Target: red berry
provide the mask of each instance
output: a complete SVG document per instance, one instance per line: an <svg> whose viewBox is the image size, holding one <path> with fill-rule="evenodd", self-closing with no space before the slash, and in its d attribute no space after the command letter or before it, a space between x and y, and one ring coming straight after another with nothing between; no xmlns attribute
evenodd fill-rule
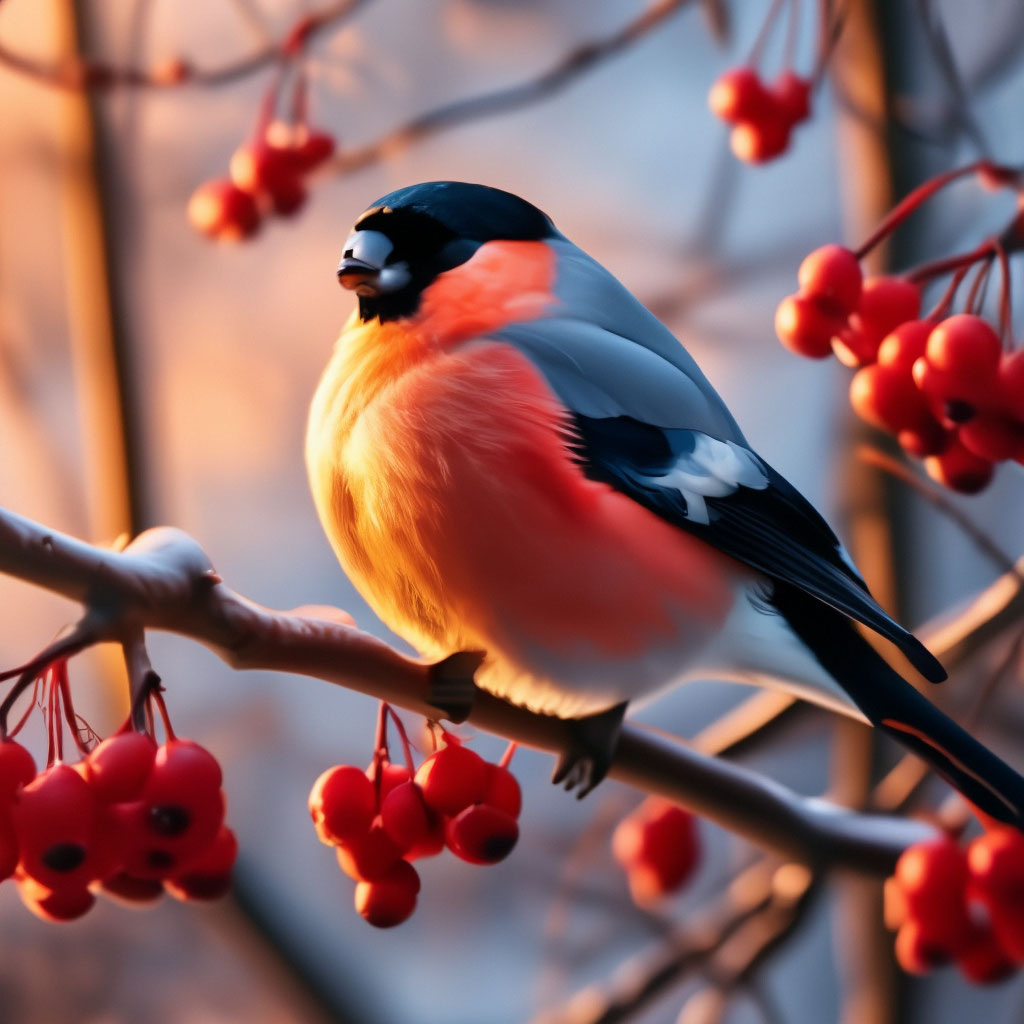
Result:
<svg viewBox="0 0 1024 1024"><path fill-rule="evenodd" d="M954 951L968 931L969 923L966 907L966 889L968 877L966 853L953 838L944 838L916 844L904 851L896 864L895 877L906 899L909 913L912 919L923 927L931 940L940 944L949 951Z"/></svg>
<svg viewBox="0 0 1024 1024"><path fill-rule="evenodd" d="M855 368L867 366L876 362L880 346L884 336L880 330L862 318L860 313L851 313L847 325L832 338L832 348L839 361L848 367Z"/></svg>
<svg viewBox="0 0 1024 1024"><path fill-rule="evenodd" d="M924 354L928 338L934 326L933 322L926 320L909 320L898 326L887 334L881 343L877 353L877 364L893 370L899 370L909 377L912 372L914 362Z"/></svg>
<svg viewBox="0 0 1024 1024"><path fill-rule="evenodd" d="M460 744L451 743L429 756L420 766L414 778L421 788L425 802L432 810L450 817L454 816L471 804L478 803L484 796L488 783L487 764L479 755Z"/></svg>
<svg viewBox="0 0 1024 1024"><path fill-rule="evenodd" d="M81 917L91 909L95 902L95 898L87 888L69 888L58 891L52 891L37 881L29 877L22 877L17 880L18 891L24 905L34 914L44 920L54 922L67 922Z"/></svg>
<svg viewBox="0 0 1024 1024"><path fill-rule="evenodd" d="M446 824L446 842L450 850L458 857L471 863L485 865L497 863L506 858L517 844L519 833L518 826L514 818L503 811L485 804L478 804L466 808Z"/></svg>
<svg viewBox="0 0 1024 1024"><path fill-rule="evenodd" d="M833 335L843 327L844 321L823 307L811 297L800 295L790 295L783 299L777 308L775 316L775 329L781 343L795 353L812 358L824 358L832 353L831 340Z"/></svg>
<svg viewBox="0 0 1024 1024"><path fill-rule="evenodd" d="M340 765L331 768L321 774L314 784L309 795L308 805L316 831L322 842L331 845L343 842L367 832L375 815L376 796L374 786L365 773L355 766Z"/></svg>
<svg viewBox="0 0 1024 1024"><path fill-rule="evenodd" d="M1012 828L999 827L991 830L973 840L967 849L967 864L972 886L972 892L988 903L1011 902L1024 903L1024 835Z"/></svg>
<svg viewBox="0 0 1024 1024"><path fill-rule="evenodd" d="M170 858L174 866L197 854L211 842L223 824L225 809L224 795L220 789L222 774L216 758L201 746L189 740L173 739L158 748L152 770L141 795L144 806L144 820L147 848L151 851L150 864Z"/></svg>
<svg viewBox="0 0 1024 1024"><path fill-rule="evenodd" d="M352 878L362 881L374 881L384 876L402 856L402 850L390 837L383 827L380 817L378 815L365 835L356 837L337 847L337 861L342 870Z"/></svg>
<svg viewBox="0 0 1024 1024"><path fill-rule="evenodd" d="M933 418L919 429L900 431L897 435L897 439L902 448L909 454L916 458L941 454L949 448L954 439L954 435Z"/></svg>
<svg viewBox="0 0 1024 1024"><path fill-rule="evenodd" d="M385 760L380 767L379 805L395 787L409 781L413 776L409 769L403 765L398 764ZM375 766L372 762L366 771L367 777L374 783Z"/></svg>
<svg viewBox="0 0 1024 1024"><path fill-rule="evenodd" d="M410 862L419 859L432 857L441 853L445 846L445 827L446 819L440 816L434 815L431 831L403 852L403 859Z"/></svg>
<svg viewBox="0 0 1024 1024"><path fill-rule="evenodd" d="M182 866L179 872L164 881L164 887L169 894L180 900L214 900L226 895L231 886L231 871L238 855L238 844L234 833L230 828L222 827L218 834L206 850Z"/></svg>
<svg viewBox="0 0 1024 1024"><path fill-rule="evenodd" d="M1000 403L1006 415L1018 422L1024 422L1024 348L1010 353L1004 353L1001 358L998 373L998 388Z"/></svg>
<svg viewBox="0 0 1024 1024"><path fill-rule="evenodd" d="M787 69L776 78L771 91L778 109L790 124L795 124L806 120L810 113L810 101L811 81L795 74L792 70Z"/></svg>
<svg viewBox="0 0 1024 1024"><path fill-rule="evenodd" d="M293 151L296 160L303 171L309 171L330 158L333 154L335 149L335 139L329 134L318 131L307 131L304 137L293 146Z"/></svg>
<svg viewBox="0 0 1024 1024"><path fill-rule="evenodd" d="M659 798L649 798L621 822L613 834L612 849L614 856L627 871L634 899L643 904L651 902L681 887L691 876L699 861L699 837L694 816L681 807Z"/></svg>
<svg viewBox="0 0 1024 1024"><path fill-rule="evenodd" d="M253 196L239 188L227 178L207 182L199 186L190 198L187 211L188 217L194 228L202 234L219 241L236 242L254 234L260 224L260 214Z"/></svg>
<svg viewBox="0 0 1024 1024"><path fill-rule="evenodd" d="M875 426L896 433L903 431L926 431L934 421L925 398L915 386L909 374L878 364L862 367L852 378L850 389L850 399L852 407L863 419Z"/></svg>
<svg viewBox="0 0 1024 1024"><path fill-rule="evenodd" d="M970 932L970 937L965 947L957 952L955 956L957 965L966 979L975 984L992 984L1005 979L1015 971L1015 965L1001 946L999 939L990 927L984 927L974 924Z"/></svg>
<svg viewBox="0 0 1024 1024"><path fill-rule="evenodd" d="M970 451L957 439L941 454L925 458L924 465L929 475L938 482L961 493L972 494L980 492L990 483L994 473L994 466L989 460L981 458Z"/></svg>
<svg viewBox="0 0 1024 1024"><path fill-rule="evenodd" d="M419 786L414 781L407 781L391 790L381 805L381 820L384 830L402 851L407 851L430 838L435 829L436 821L434 813L427 807Z"/></svg>
<svg viewBox="0 0 1024 1024"><path fill-rule="evenodd" d="M929 363L937 370L963 376L987 388L992 386L998 371L1001 353L1001 344L998 335L988 322L980 317L970 314L956 314L947 318L934 327L928 339L925 355Z"/></svg>
<svg viewBox="0 0 1024 1024"><path fill-rule="evenodd" d="M847 314L856 309L862 287L862 275L860 265L852 252L844 247L832 244L819 247L804 258L798 270L798 281L802 295L825 301L833 306L836 312Z"/></svg>
<svg viewBox="0 0 1024 1024"><path fill-rule="evenodd" d="M791 125L777 114L758 120L741 121L735 125L730 133L730 147L734 155L740 160L746 163L757 164L766 162L778 156L786 150L789 144Z"/></svg>
<svg viewBox="0 0 1024 1024"><path fill-rule="evenodd" d="M132 731L125 731L110 736L93 749L85 759L86 779L100 800L109 803L129 801L138 799L152 770L157 749L156 743L148 734Z"/></svg>
<svg viewBox="0 0 1024 1024"><path fill-rule="evenodd" d="M918 920L910 919L900 927L895 940L895 953L896 959L905 972L921 975L949 962L951 956L941 945L937 945L932 937L928 935L923 925Z"/></svg>
<svg viewBox="0 0 1024 1024"><path fill-rule="evenodd" d="M5 801L11 798L17 790L31 782L36 777L36 766L34 760L28 750L20 744L12 740L0 741L0 801Z"/></svg>
<svg viewBox="0 0 1024 1024"><path fill-rule="evenodd" d="M238 148L230 159L229 170L231 179L237 187L254 196L271 196L281 183L297 177L295 159L288 148L273 146L263 142L246 144Z"/></svg>
<svg viewBox="0 0 1024 1024"><path fill-rule="evenodd" d="M96 798L87 782L69 765L58 763L37 776L17 797L12 812L20 853L20 867L23 872L49 889L83 888L91 881L107 873L109 865L101 854L107 850L99 840L97 825L99 820Z"/></svg>
<svg viewBox="0 0 1024 1024"><path fill-rule="evenodd" d="M152 903L158 901L164 894L164 886L159 880L135 877L124 872L118 872L102 880L101 885L101 891L116 901L134 905Z"/></svg>
<svg viewBox="0 0 1024 1024"><path fill-rule="evenodd" d="M776 102L770 91L766 88L755 71L748 67L741 67L724 72L714 81L708 96L709 107L716 116L729 123L759 120L767 115L775 112Z"/></svg>
<svg viewBox="0 0 1024 1024"><path fill-rule="evenodd" d="M861 296L857 310L864 324L872 328L883 337L905 322L917 319L920 311L920 292L917 286L908 280L896 277L881 276L869 278L864 281Z"/></svg>
<svg viewBox="0 0 1024 1024"><path fill-rule="evenodd" d="M1024 424L1003 416L985 413L980 413L958 428L958 438L966 448L978 457L994 462L1024 457Z"/></svg>
<svg viewBox="0 0 1024 1024"><path fill-rule="evenodd" d="M20 859L20 855L15 828L8 808L3 808L0 812L0 881L7 879L14 873Z"/></svg>
<svg viewBox="0 0 1024 1024"><path fill-rule="evenodd" d="M867 366L875 362L882 338L881 331L863 320L859 313L853 313L846 324L831 338L831 348L838 359L845 365L852 368Z"/></svg>
<svg viewBox="0 0 1024 1024"><path fill-rule="evenodd" d="M481 802L504 812L513 818L518 818L522 805L522 796L519 784L514 775L508 769L496 764L487 764L486 769L487 786Z"/></svg>
<svg viewBox="0 0 1024 1024"><path fill-rule="evenodd" d="M386 874L374 881L362 881L356 886L354 900L356 911L372 925L381 928L393 927L408 919L414 911L420 886L419 876L413 867L404 860L398 860Z"/></svg>

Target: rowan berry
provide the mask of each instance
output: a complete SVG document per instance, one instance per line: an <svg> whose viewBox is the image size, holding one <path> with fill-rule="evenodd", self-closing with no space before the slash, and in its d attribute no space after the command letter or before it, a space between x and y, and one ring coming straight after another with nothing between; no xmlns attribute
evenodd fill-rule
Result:
<svg viewBox="0 0 1024 1024"><path fill-rule="evenodd" d="M238 844L234 832L224 825L206 849L183 865L178 872L164 881L164 887L169 894L180 900L212 900L222 898L230 889L232 868L237 858Z"/></svg>
<svg viewBox="0 0 1024 1024"><path fill-rule="evenodd" d="M836 312L846 314L853 312L857 307L863 284L862 272L856 257L849 249L833 244L820 247L804 258L798 270L798 282L802 294L820 301L825 305L833 307Z"/></svg>
<svg viewBox="0 0 1024 1024"><path fill-rule="evenodd" d="M424 760L415 774L415 780L421 788L425 802L434 811L452 817L470 805L477 803L483 798L488 785L487 764L479 755L458 743L451 742Z"/></svg>
<svg viewBox="0 0 1024 1024"><path fill-rule="evenodd" d="M377 816L366 833L338 845L336 853L338 864L345 873L358 881L374 881L384 876L402 857L402 849L385 831L380 816Z"/></svg>
<svg viewBox="0 0 1024 1024"><path fill-rule="evenodd" d="M134 731L123 731L115 734L104 740L89 753L82 763L85 770L85 777L99 800L109 803L131 801L139 798L153 768L157 750L156 742L148 734Z"/></svg>
<svg viewBox="0 0 1024 1024"><path fill-rule="evenodd" d="M775 315L775 331L781 343L795 353L812 358L824 358L832 353L832 336L843 328L845 321L831 311L825 308L812 297L798 294L788 296L780 302Z"/></svg>
<svg viewBox="0 0 1024 1024"><path fill-rule="evenodd" d="M80 918L91 909L95 902L95 896L85 887L51 890L32 877L24 876L17 879L17 888L23 904L35 915L44 920L54 922L66 922Z"/></svg>
<svg viewBox="0 0 1024 1024"><path fill-rule="evenodd" d="M382 803L380 815L384 830L402 851L407 851L428 839L435 830L436 816L425 803L422 792L417 782L407 781L392 789Z"/></svg>
<svg viewBox="0 0 1024 1024"><path fill-rule="evenodd" d="M36 775L36 766L32 756L27 749L15 741L7 739L0 742L0 802L8 800L21 788L33 780Z"/></svg>
<svg viewBox="0 0 1024 1024"><path fill-rule="evenodd" d="M776 111L776 101L755 71L749 67L739 67L725 72L719 76L713 84L708 96L709 107L716 116L729 123L755 122Z"/></svg>
<svg viewBox="0 0 1024 1024"><path fill-rule="evenodd" d="M520 786L514 775L506 768L497 764L486 764L486 790L480 802L504 812L513 818L518 818L522 805L522 795Z"/></svg>
<svg viewBox="0 0 1024 1024"><path fill-rule="evenodd" d="M954 952L967 934L970 924L966 907L966 891L968 876L966 853L953 838L944 837L936 840L915 844L904 851L896 865L895 878L906 900L910 918L919 925L931 943L940 945L950 953Z"/></svg>
<svg viewBox="0 0 1024 1024"><path fill-rule="evenodd" d="M865 325L874 329L881 338L905 322L917 319L920 311L920 290L914 283L900 277L879 276L868 278L864 281L857 311Z"/></svg>
<svg viewBox="0 0 1024 1024"><path fill-rule="evenodd" d="M355 907L358 913L373 926L381 928L394 927L409 918L415 909L420 883L419 876L413 867L404 860L398 860L387 873L372 881L362 881L357 884L354 896Z"/></svg>
<svg viewBox="0 0 1024 1024"><path fill-rule="evenodd" d="M448 820L446 827L446 842L449 849L458 857L471 863L484 865L498 863L509 855L517 843L519 832L515 818L498 808L481 803L467 807L455 817Z"/></svg>
<svg viewBox="0 0 1024 1024"><path fill-rule="evenodd" d="M745 120L735 124L730 133L730 147L734 155L740 160L746 163L757 164L769 161L784 152L790 142L791 124L776 112L758 120Z"/></svg>
<svg viewBox="0 0 1024 1024"><path fill-rule="evenodd" d="M221 242L237 242L254 234L260 225L260 214L254 197L241 189L228 179L220 179L204 183L197 188L190 198L187 209L187 215L194 228L202 234Z"/></svg>
<svg viewBox="0 0 1024 1024"><path fill-rule="evenodd" d="M699 837L694 816L681 807L659 798L650 798L620 823L612 836L612 854L626 870L634 900L641 904L648 904L680 888L691 876L699 861Z"/></svg>
<svg viewBox="0 0 1024 1024"><path fill-rule="evenodd" d="M322 842L331 845L346 841L368 831L376 812L376 797L374 785L363 771L353 765L340 765L331 768L321 774L314 784L309 795L308 805L316 831Z"/></svg>
<svg viewBox="0 0 1024 1024"><path fill-rule="evenodd" d="M978 493L990 483L994 474L994 466L992 462L975 454L966 448L959 439L953 439L947 448L940 454L927 457L923 462L927 473L938 482L956 491L967 494Z"/></svg>
<svg viewBox="0 0 1024 1024"><path fill-rule="evenodd" d="M773 84L771 90L777 109L791 125L804 121L810 116L810 95L812 82L788 69L780 73Z"/></svg>

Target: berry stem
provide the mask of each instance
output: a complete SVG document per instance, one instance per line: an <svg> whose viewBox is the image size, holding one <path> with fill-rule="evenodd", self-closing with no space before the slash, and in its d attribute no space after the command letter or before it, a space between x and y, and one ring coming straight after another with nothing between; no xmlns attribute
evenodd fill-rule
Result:
<svg viewBox="0 0 1024 1024"><path fill-rule="evenodd" d="M891 234L922 204L933 195L951 183L964 177L976 174L985 174L1001 179L1006 179L1008 184L1018 173L1011 168L986 160L981 160L934 177L914 190L892 209L875 231L855 252L857 259L863 259L870 251Z"/></svg>
<svg viewBox="0 0 1024 1024"><path fill-rule="evenodd" d="M389 760L389 753L387 743L387 725L389 706L386 701L381 701L379 709L375 737L373 758L371 764L371 770L375 793L375 808L379 812L381 804L382 768L384 761Z"/></svg>
<svg viewBox="0 0 1024 1024"><path fill-rule="evenodd" d="M47 671L47 707L46 711L48 743L47 760L47 767L53 766L58 760L62 760L62 731L60 719L56 709L56 685L54 672L52 666Z"/></svg>
<svg viewBox="0 0 1024 1024"><path fill-rule="evenodd" d="M907 279L916 284L921 284L951 272L967 269L984 259L991 259L997 252L997 242L990 238L974 249L939 260L929 262L921 265L906 274Z"/></svg>
<svg viewBox="0 0 1024 1024"><path fill-rule="evenodd" d="M771 5L745 64L751 67L756 67L759 63L771 31L780 13L785 0L773 0Z"/></svg>
<svg viewBox="0 0 1024 1024"><path fill-rule="evenodd" d="M414 774L414 767L410 744L404 724L393 708L388 704L385 705L398 732L402 745L406 767L409 769L410 775Z"/></svg>
<svg viewBox="0 0 1024 1024"><path fill-rule="evenodd" d="M38 675L34 681L34 685L30 703L21 717L15 725L4 737L6 739L12 739L23 729L32 713L40 706L40 692L41 679Z"/></svg>
<svg viewBox="0 0 1024 1024"><path fill-rule="evenodd" d="M515 753L518 748L518 744L514 742L510 742L498 764L499 767L507 769Z"/></svg>
<svg viewBox="0 0 1024 1024"><path fill-rule="evenodd" d="M82 739L79 724L79 718L75 712L71 692L66 659L61 659L55 667L65 719L76 747L83 754L87 754L91 747ZM90 727L89 732L93 732Z"/></svg>
<svg viewBox="0 0 1024 1024"><path fill-rule="evenodd" d="M966 302L966 312L979 315L984 302L991 271L994 254L989 253L979 264L978 270L972 283Z"/></svg>
<svg viewBox="0 0 1024 1024"><path fill-rule="evenodd" d="M792 69L795 61L796 48L798 36L800 7L800 0L790 0L790 9L784 53L784 64L786 69Z"/></svg>
<svg viewBox="0 0 1024 1024"><path fill-rule="evenodd" d="M957 270L939 301L925 319L938 321L947 316L953 301L963 281L969 272L973 264L969 264Z"/></svg>
<svg viewBox="0 0 1024 1024"><path fill-rule="evenodd" d="M150 692L151 699L156 705L160 714L164 727L166 735L166 741L172 741L176 739L175 733L171 724L170 717L161 690L160 686L154 686Z"/></svg>
<svg viewBox="0 0 1024 1024"><path fill-rule="evenodd" d="M996 253L999 259L1001 276L1000 291L999 332L1004 349L1009 348L1011 341L1012 318L1011 295L1011 281L1008 257L1006 249L1001 240L996 239L994 242Z"/></svg>

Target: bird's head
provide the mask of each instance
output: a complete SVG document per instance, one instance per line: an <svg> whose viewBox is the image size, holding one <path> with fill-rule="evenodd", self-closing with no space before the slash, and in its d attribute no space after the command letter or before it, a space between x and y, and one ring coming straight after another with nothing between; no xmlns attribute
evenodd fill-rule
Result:
<svg viewBox="0 0 1024 1024"><path fill-rule="evenodd" d="M430 182L399 189L377 200L360 217L345 244L337 272L339 283L359 297L359 315L364 322L378 317L382 322L412 316L418 309L424 292L440 275L469 261L482 246L491 241L540 241L559 236L551 221L542 211L513 194L482 185L456 182Z"/></svg>

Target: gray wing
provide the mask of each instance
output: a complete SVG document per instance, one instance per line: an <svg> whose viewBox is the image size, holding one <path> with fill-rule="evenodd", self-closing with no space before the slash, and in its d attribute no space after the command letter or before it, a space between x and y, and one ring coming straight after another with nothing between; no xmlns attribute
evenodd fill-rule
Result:
<svg viewBox="0 0 1024 1024"><path fill-rule="evenodd" d="M570 410L595 418L626 416L663 428L696 429L714 438L747 444L739 428L723 402L694 361L673 334L639 303L623 285L580 249L562 238L548 242L557 252L558 276L554 287L559 303L544 319L510 324L488 336L511 344L525 353L542 372L553 390Z"/></svg>

